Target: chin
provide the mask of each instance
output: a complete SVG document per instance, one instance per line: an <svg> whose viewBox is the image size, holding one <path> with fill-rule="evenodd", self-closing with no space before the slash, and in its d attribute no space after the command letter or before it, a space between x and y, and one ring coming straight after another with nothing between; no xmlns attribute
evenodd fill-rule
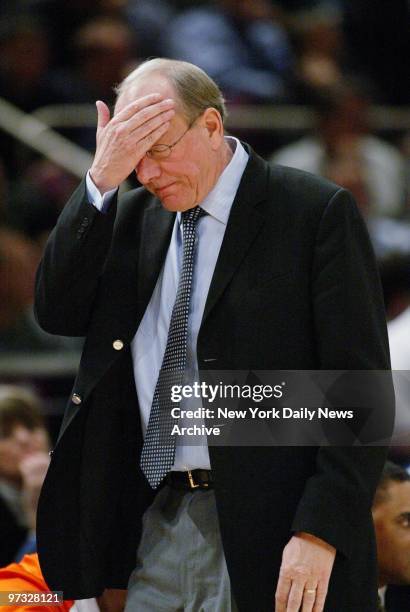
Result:
<svg viewBox="0 0 410 612"><path fill-rule="evenodd" d="M161 201L162 206L167 210L171 212L183 212L192 208L197 204L190 202L183 201L176 196L170 195L169 197L165 196Z"/></svg>

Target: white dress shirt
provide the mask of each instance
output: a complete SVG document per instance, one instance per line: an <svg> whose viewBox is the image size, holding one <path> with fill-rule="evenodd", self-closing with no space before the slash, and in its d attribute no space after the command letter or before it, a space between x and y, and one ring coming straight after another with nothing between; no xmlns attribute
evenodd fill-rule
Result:
<svg viewBox="0 0 410 612"><path fill-rule="evenodd" d="M184 384L198 379L198 367L196 349L198 334L211 281L225 232L232 204L249 157L244 148L236 138L225 137L234 153L214 187L199 205L206 211L207 215L200 218L197 225L197 239L194 257L194 273L191 294L188 328L186 374ZM179 272L182 261L182 236L181 213L177 212L171 239L164 264L149 303L131 345L134 374L139 403L142 428L144 436L147 426L154 393L166 346L169 326L179 280ZM196 436L194 439L177 437L175 460L172 470L210 469L209 453L206 440ZM115 189L101 196L87 173L87 188L89 201L101 211L105 211L108 207ZM184 399L180 402L180 409L198 408L198 400ZM194 422L181 419L176 422L179 426L192 426ZM203 421L195 421L196 425L201 425Z"/></svg>

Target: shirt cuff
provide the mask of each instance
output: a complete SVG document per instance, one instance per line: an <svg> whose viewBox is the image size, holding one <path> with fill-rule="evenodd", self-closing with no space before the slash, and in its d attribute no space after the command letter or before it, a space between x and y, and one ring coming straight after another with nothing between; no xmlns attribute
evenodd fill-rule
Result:
<svg viewBox="0 0 410 612"><path fill-rule="evenodd" d="M86 177L86 192L88 200L93 206L103 213L107 212L115 194L117 193L118 187L110 190L106 192L102 195L92 180L90 173L88 170Z"/></svg>

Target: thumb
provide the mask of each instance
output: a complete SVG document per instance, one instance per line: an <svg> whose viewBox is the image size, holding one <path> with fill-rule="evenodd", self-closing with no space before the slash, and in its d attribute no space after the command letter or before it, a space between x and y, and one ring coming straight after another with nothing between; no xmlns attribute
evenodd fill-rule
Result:
<svg viewBox="0 0 410 612"><path fill-rule="evenodd" d="M97 116L98 114L97 121L97 127L98 129L103 128L107 125L110 120L110 111L108 107L103 101L99 100L97 102L96 100Z"/></svg>

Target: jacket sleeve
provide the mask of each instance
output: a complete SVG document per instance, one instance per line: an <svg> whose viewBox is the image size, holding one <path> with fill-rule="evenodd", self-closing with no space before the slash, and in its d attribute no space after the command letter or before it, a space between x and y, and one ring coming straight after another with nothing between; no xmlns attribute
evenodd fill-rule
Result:
<svg viewBox="0 0 410 612"><path fill-rule="evenodd" d="M107 214L100 213L87 199L85 179L83 180L64 208L54 229L50 235L36 276L35 299L34 310L37 321L44 330L53 334L72 336L85 336L102 272L110 248L117 206L117 199L115 195Z"/></svg>
<svg viewBox="0 0 410 612"><path fill-rule="evenodd" d="M331 443L318 449L316 473L308 480L293 522L293 530L308 532L326 541L348 556L353 552L355 539L368 519L376 486L387 454L387 444L379 441L388 440L392 431L394 416L394 393L389 373L390 363L386 324L382 293L376 263L365 225L350 194L341 188L330 200L323 213L317 235L312 276L312 300L321 370L342 370L346 372L377 370L387 371L371 378L371 384L359 389L359 404L370 409L368 424L361 429L360 445L340 446Z"/></svg>

